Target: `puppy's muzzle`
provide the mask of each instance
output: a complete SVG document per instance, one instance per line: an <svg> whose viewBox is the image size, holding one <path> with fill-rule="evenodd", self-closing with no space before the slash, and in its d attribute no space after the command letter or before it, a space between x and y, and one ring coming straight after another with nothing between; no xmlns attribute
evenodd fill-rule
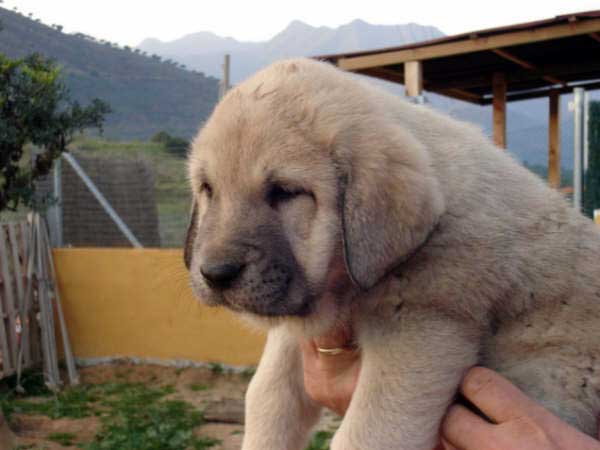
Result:
<svg viewBox="0 0 600 450"><path fill-rule="evenodd" d="M245 268L246 264L241 262L229 260L230 261L214 261L206 262L200 267L200 271L208 286L213 289L224 290L230 287L241 275Z"/></svg>

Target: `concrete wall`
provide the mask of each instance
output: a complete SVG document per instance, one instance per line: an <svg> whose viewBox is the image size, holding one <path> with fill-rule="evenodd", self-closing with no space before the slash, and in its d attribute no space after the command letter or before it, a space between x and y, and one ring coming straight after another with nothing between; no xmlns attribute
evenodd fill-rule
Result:
<svg viewBox="0 0 600 450"><path fill-rule="evenodd" d="M181 250L145 249L78 248L74 249L55 249L54 253L60 290L72 347L76 358L133 357L167 360L182 359L203 362L218 362L238 366L257 364L264 344L264 336L240 321L226 310L204 307L194 298L189 287L187 271L184 267Z"/></svg>

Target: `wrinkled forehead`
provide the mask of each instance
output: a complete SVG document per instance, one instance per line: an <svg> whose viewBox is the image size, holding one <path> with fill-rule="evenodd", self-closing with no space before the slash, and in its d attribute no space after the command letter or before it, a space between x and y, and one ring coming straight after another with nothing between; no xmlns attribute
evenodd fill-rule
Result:
<svg viewBox="0 0 600 450"><path fill-rule="evenodd" d="M212 118L194 142L190 159L190 177L195 188L199 188L198 183L206 182L216 185L227 186L229 190L234 188L249 191L268 181L290 181L296 183L312 183L317 176L328 182L332 175L327 152L305 135L305 130L301 130L281 118L270 116L258 107L254 112L237 111L229 117L217 116Z"/></svg>

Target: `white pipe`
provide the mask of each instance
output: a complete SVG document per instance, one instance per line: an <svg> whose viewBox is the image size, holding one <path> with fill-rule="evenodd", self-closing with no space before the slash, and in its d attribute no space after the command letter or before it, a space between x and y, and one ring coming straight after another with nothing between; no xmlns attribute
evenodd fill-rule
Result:
<svg viewBox="0 0 600 450"><path fill-rule="evenodd" d="M141 244L125 223L111 206L106 199L76 160L70 153L62 153L62 156L71 166L110 217L134 247L139 248L143 248L142 244Z"/></svg>
<svg viewBox="0 0 600 450"><path fill-rule="evenodd" d="M584 119L583 115L584 103L584 88L574 88L574 160L573 183L574 188L573 205L580 212L583 206L583 186L584 164L584 147L583 143L584 133Z"/></svg>

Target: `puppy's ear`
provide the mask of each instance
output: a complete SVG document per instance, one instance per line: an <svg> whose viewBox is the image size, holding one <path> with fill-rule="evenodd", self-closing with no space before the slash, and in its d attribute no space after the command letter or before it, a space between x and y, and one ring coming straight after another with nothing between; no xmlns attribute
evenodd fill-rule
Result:
<svg viewBox="0 0 600 450"><path fill-rule="evenodd" d="M186 234L184 245L184 261L185 265L188 270L190 269L193 249L194 241L196 236L197 224L197 204L195 200L192 200L191 215Z"/></svg>
<svg viewBox="0 0 600 450"><path fill-rule="evenodd" d="M345 148L339 156L338 166L341 172L339 205L346 265L350 276L360 288L369 289L394 268L409 257L414 250L424 242L437 223L444 209L444 203L442 193L430 163L428 154L421 144L403 130L390 127L385 129L371 130L358 133L356 129L344 144Z"/></svg>

